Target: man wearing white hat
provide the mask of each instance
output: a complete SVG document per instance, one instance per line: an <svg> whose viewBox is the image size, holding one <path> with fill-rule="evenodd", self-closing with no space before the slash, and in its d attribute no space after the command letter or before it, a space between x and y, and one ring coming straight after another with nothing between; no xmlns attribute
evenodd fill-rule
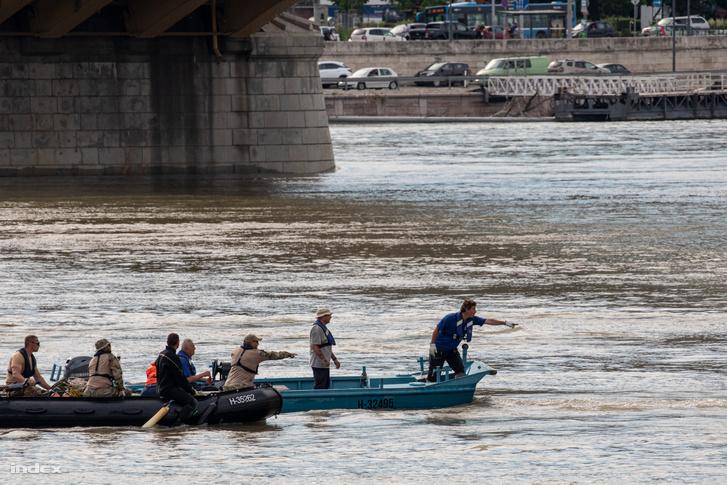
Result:
<svg viewBox="0 0 727 485"><path fill-rule="evenodd" d="M337 369L340 368L340 362L334 354L332 347L336 344L333 335L327 327L332 317L332 312L327 308L319 308L316 313L316 320L313 325L310 332L310 363L314 377L314 389L326 389L330 388L330 363L332 360Z"/></svg>

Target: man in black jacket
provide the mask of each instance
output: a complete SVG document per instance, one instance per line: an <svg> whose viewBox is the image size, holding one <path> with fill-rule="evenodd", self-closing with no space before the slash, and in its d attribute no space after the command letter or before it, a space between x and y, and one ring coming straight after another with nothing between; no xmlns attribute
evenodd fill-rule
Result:
<svg viewBox="0 0 727 485"><path fill-rule="evenodd" d="M179 346L179 335L175 333L170 333L167 338L167 345L165 350L160 353L156 361L157 373L157 384L160 397L164 400L173 400L175 403L183 406L180 411L179 422L184 422L197 412L198 401L193 397L195 391L183 374L181 363L176 351Z"/></svg>

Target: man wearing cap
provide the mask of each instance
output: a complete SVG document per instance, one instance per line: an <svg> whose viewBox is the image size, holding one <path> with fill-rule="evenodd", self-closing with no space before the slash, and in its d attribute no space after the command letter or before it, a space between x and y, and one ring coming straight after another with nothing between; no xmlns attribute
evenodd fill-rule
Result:
<svg viewBox="0 0 727 485"><path fill-rule="evenodd" d="M258 372L259 364L264 361L271 360L277 360L295 357L295 354L285 351L266 351L258 349L259 343L262 339L253 334L249 334L243 338L243 345L235 349L231 355L231 366L230 371L223 387L223 391L235 390L253 387L255 376Z"/></svg>
<svg viewBox="0 0 727 485"><path fill-rule="evenodd" d="M111 353L111 345L109 341L105 339L100 339L95 344L96 351L89 364L89 378L84 393L84 397L117 397L125 395L125 390L123 384L123 376L121 366L118 358Z"/></svg>
<svg viewBox="0 0 727 485"><path fill-rule="evenodd" d="M458 350L459 345L461 341L470 342L472 338L473 325L505 325L513 329L517 324L490 318L485 319L476 316L476 301L465 299L459 312L448 314L443 317L433 331L431 339L429 355L429 367L427 381L435 382L434 369L443 365L445 360L454 372L456 377L462 377L465 373L464 364Z"/></svg>
<svg viewBox="0 0 727 485"><path fill-rule="evenodd" d="M316 313L316 320L313 325L310 332L310 363L314 377L314 389L326 389L330 388L330 363L332 360L338 370L340 363L334 354L332 348L336 344L334 338L327 326L332 317L331 311L327 308L319 308Z"/></svg>
<svg viewBox="0 0 727 485"><path fill-rule="evenodd" d="M40 373L37 367L36 357L33 354L39 350L40 344L38 337L34 335L27 335L24 340L24 347L15 352L11 357L8 367L7 372L6 384L26 384L22 389L11 392L11 396L21 396L30 397L39 395L36 383L47 390L51 387L45 380Z"/></svg>

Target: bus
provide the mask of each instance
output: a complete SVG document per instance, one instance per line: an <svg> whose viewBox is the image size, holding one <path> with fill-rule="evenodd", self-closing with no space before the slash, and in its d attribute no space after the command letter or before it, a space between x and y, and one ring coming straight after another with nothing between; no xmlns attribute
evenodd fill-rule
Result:
<svg viewBox="0 0 727 485"><path fill-rule="evenodd" d="M523 10L519 11L508 11L505 16L506 20L506 25L517 25L517 32L519 37L525 39L540 38L565 38L567 20L566 11L562 10Z"/></svg>
<svg viewBox="0 0 727 485"><path fill-rule="evenodd" d="M567 3L563 1L538 2L525 0L518 0L511 4L504 2L495 5L495 26L517 25L517 32L520 38L550 38L565 37L567 18ZM446 5L428 7L417 13L416 18L417 22L425 23L449 20L451 15L452 21L458 22L473 30L479 25L492 26L492 4L476 2L460 2ZM573 26L575 25L575 3L574 1ZM508 6L513 8L504 8L503 4Z"/></svg>

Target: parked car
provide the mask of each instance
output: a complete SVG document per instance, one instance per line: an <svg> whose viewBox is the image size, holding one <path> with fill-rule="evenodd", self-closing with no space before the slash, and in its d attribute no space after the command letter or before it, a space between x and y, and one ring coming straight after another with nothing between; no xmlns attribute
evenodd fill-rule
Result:
<svg viewBox="0 0 727 485"><path fill-rule="evenodd" d="M321 26L320 29L321 35L325 41L340 41L340 36L336 30L336 28L331 26Z"/></svg>
<svg viewBox="0 0 727 485"><path fill-rule="evenodd" d="M343 63L336 61L319 61L318 64L319 73L321 78L345 78L351 75L352 73L351 69ZM323 87L338 87L338 80L337 82L324 84Z"/></svg>
<svg viewBox="0 0 727 485"><path fill-rule="evenodd" d="M419 72L414 76L421 79L415 80L415 84L419 86L445 86L449 84L446 79L438 79L434 80L426 78L436 77L467 76L469 72L469 64L461 63L440 62L432 64L423 70ZM464 80L452 81L452 84L460 84L466 87L468 81Z"/></svg>
<svg viewBox="0 0 727 485"><path fill-rule="evenodd" d="M572 38L587 38L608 37L612 37L615 35L614 30L609 24L603 21L592 21L588 22L582 22L578 24L572 29Z"/></svg>
<svg viewBox="0 0 727 485"><path fill-rule="evenodd" d="M440 22L432 22L427 24L425 34L425 38L429 40L444 40L449 39L450 22L438 21ZM464 24L457 22L451 22L452 38L455 39L475 39L478 37L478 33L473 30L468 29Z"/></svg>
<svg viewBox="0 0 727 485"><path fill-rule="evenodd" d="M498 40L503 39L507 39L511 38L510 29L503 29L503 27L498 25L499 26L494 26L494 39ZM493 26L482 26L476 30L480 38L493 40Z"/></svg>
<svg viewBox="0 0 727 485"><path fill-rule="evenodd" d="M631 74L631 71L621 64L608 63L610 64L597 64L598 67L606 69L612 74L623 75L627 75Z"/></svg>
<svg viewBox="0 0 727 485"><path fill-rule="evenodd" d="M611 72L608 69L599 67L591 62L580 60L564 59L554 61L549 64L547 69L548 73L563 74L571 74L594 75L608 74Z"/></svg>
<svg viewBox="0 0 727 485"><path fill-rule="evenodd" d="M708 23L702 16L684 16L682 17L677 17L674 24L678 32L679 31L686 31L688 28L688 24L687 19L689 19L689 23L695 34L706 33L710 28ZM644 28L641 32L643 36L660 36L671 35L671 30L674 19L673 17L667 17L660 20L654 25Z"/></svg>
<svg viewBox="0 0 727 485"><path fill-rule="evenodd" d="M517 57L492 59L484 68L478 71L476 75L502 76L519 75L543 75L548 74L549 58L544 56L532 56L528 57Z"/></svg>
<svg viewBox="0 0 727 485"><path fill-rule="evenodd" d="M354 30L350 36L349 41L401 41L405 40L404 38L391 33L390 29L386 28L360 28Z"/></svg>
<svg viewBox="0 0 727 485"><path fill-rule="evenodd" d="M397 89L399 85L397 80L391 78L398 78L397 73L390 68L384 67L373 67L356 70L349 78L366 78L355 80L345 80L338 83L339 87L349 89L355 88L360 90L374 88L382 88Z"/></svg>
<svg viewBox="0 0 727 485"><path fill-rule="evenodd" d="M424 23L411 23L409 24L404 24L398 25L391 29L391 33L398 36L402 37L406 40L418 40L423 39L425 34L426 24Z"/></svg>

